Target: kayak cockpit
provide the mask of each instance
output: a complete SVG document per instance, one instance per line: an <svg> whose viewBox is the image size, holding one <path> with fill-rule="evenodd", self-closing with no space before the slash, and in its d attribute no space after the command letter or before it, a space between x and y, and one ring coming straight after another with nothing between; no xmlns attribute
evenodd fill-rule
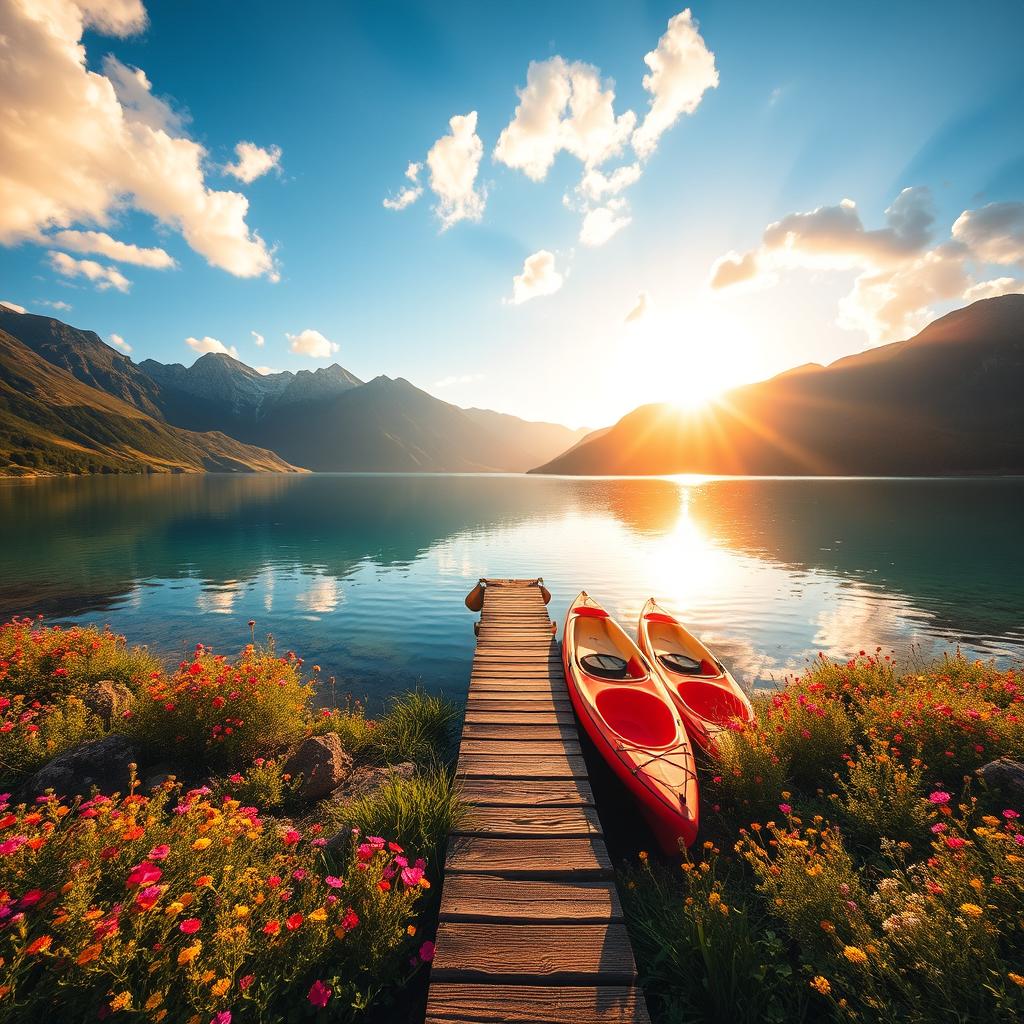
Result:
<svg viewBox="0 0 1024 1024"><path fill-rule="evenodd" d="M678 725L669 706L662 700L646 691L607 686L596 694L595 703L598 712L609 728L628 743L641 747L661 748L678 742Z"/></svg>
<svg viewBox="0 0 1024 1024"><path fill-rule="evenodd" d="M749 717L749 710L746 704L730 690L724 687L701 681L679 682L675 688L682 702L696 714L709 721L723 725L735 721L747 721Z"/></svg>

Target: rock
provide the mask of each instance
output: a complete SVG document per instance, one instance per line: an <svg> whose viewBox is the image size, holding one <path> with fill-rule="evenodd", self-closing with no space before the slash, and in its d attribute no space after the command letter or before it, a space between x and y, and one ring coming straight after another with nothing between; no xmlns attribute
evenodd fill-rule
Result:
<svg viewBox="0 0 1024 1024"><path fill-rule="evenodd" d="M315 800L331 794L348 778L351 771L352 759L344 750L337 734L328 733L321 736L315 736L305 739L284 766L284 772L295 778L303 776L298 788L298 795L304 800Z"/></svg>
<svg viewBox="0 0 1024 1024"><path fill-rule="evenodd" d="M1019 807L1024 808L1024 763L1006 757L1002 757L988 763L977 770L977 774L982 778L988 787L1002 791L1008 798L1016 801Z"/></svg>
<svg viewBox="0 0 1024 1024"><path fill-rule="evenodd" d="M402 762L395 765L380 767L361 767L354 769L346 780L331 796L331 802L345 804L371 795L391 780L409 780L416 774L416 766L411 762ZM349 831L342 831L329 840L327 849L336 849L343 846L350 837Z"/></svg>
<svg viewBox="0 0 1024 1024"><path fill-rule="evenodd" d="M134 703L134 695L130 688L123 684L110 680L101 680L92 685L83 700L87 708L103 720L105 727L109 728L112 720L119 717Z"/></svg>
<svg viewBox="0 0 1024 1024"><path fill-rule="evenodd" d="M130 783L130 765L137 762L137 750L124 736L114 734L85 744L50 761L33 776L26 788L32 797L52 788L59 797L90 796L94 786L107 796L114 792L127 793Z"/></svg>

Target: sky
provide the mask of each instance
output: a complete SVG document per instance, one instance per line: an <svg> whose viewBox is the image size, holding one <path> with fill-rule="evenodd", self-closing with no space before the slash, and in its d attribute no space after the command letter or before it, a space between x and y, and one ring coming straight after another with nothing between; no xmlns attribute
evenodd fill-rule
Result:
<svg viewBox="0 0 1024 1024"><path fill-rule="evenodd" d="M0 0L0 301L95 331L138 359L191 363L203 351L227 351L263 370L313 368L337 361L362 378L401 376L447 401L579 426L603 426L645 401L693 403L729 387L910 336L937 315L978 298L1024 289L1024 77L1019 57L1024 5L1007 2L803 3L524 2L516 5L305 2L301 4L117 0Z"/></svg>

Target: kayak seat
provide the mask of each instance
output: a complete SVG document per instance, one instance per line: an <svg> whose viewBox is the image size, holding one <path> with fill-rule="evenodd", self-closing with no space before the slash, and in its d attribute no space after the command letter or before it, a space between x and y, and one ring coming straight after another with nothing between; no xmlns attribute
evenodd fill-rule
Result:
<svg viewBox="0 0 1024 1024"><path fill-rule="evenodd" d="M602 653L588 653L579 658L579 662L582 668L591 676L604 679L626 679L628 672L628 664L626 660L614 655Z"/></svg>
<svg viewBox="0 0 1024 1024"><path fill-rule="evenodd" d="M658 655L659 662L670 671L682 674L693 675L701 672L701 664L699 660L680 653L666 653Z"/></svg>
<svg viewBox="0 0 1024 1024"><path fill-rule="evenodd" d="M677 732L674 716L666 702L643 690L638 690L628 687L607 687L596 695L596 708L609 728L625 740L642 747L661 747L669 745L676 740Z"/></svg>
<svg viewBox="0 0 1024 1024"><path fill-rule="evenodd" d="M680 683L677 688L680 697L689 708L706 720L724 725L735 720L746 722L749 718L749 712L743 701L730 691L718 685L693 681Z"/></svg>

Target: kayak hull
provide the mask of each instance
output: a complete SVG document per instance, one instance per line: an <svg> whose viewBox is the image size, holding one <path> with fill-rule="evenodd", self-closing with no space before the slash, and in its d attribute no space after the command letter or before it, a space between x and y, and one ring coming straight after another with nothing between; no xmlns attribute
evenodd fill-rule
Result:
<svg viewBox="0 0 1024 1024"><path fill-rule="evenodd" d="M754 723L755 714L749 699L730 674L705 645L690 633L674 617L663 611L651 598L641 611L637 632L638 645L663 683L685 724L689 736L702 751L714 759L718 756L717 739L725 731ZM695 670L687 672L675 671L668 666L673 658L678 658L694 663Z"/></svg>
<svg viewBox="0 0 1024 1024"><path fill-rule="evenodd" d="M600 609L583 593L569 610L563 637L562 654L569 694L579 722L598 751L637 804L663 852L672 856L695 841L699 825L699 805L695 767L691 747L683 723L664 688L633 643L614 622L584 632L576 628L580 618L599 618L585 609ZM616 649L627 668L627 674L621 679L597 678L581 666L581 652L597 650L603 643L606 653Z"/></svg>

